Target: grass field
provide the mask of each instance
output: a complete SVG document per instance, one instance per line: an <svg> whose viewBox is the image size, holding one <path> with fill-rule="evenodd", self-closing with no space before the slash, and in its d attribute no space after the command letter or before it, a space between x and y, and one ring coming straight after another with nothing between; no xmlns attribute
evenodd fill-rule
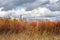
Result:
<svg viewBox="0 0 60 40"><path fill-rule="evenodd" d="M29 31L23 31L25 32L17 33L8 33L6 34L4 33L0 35L0 40L60 40L60 35L58 34L59 35L52 33L48 33L44 32L42 35L40 32L33 31L35 32Z"/></svg>
<svg viewBox="0 0 60 40"><path fill-rule="evenodd" d="M15 20L17 19L12 20L8 19L0 19L0 40L60 40L60 22L53 22L47 21L49 22L26 22L19 20L21 21Z"/></svg>

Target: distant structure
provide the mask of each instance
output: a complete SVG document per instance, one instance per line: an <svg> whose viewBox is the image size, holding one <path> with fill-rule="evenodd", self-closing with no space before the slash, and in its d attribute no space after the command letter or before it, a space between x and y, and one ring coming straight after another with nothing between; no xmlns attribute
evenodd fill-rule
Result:
<svg viewBox="0 0 60 40"><path fill-rule="evenodd" d="M20 19L19 20L26 22L27 21L26 17L23 16L27 14L22 14L24 15L20 15Z"/></svg>
<svg viewBox="0 0 60 40"><path fill-rule="evenodd" d="M38 17L34 17L28 18L30 17L25 17L23 16L22 20L28 22L34 21L38 21L42 22L43 21L51 21L51 19L47 18L42 17L44 18L40 17L36 18ZM21 19L20 18L20 20L21 20Z"/></svg>
<svg viewBox="0 0 60 40"><path fill-rule="evenodd" d="M57 19L57 18L53 20L52 18L46 17L47 18L43 17L38 17L40 16L35 17L31 17L24 14L25 15L20 15L20 20L26 22L38 21L40 22L44 21L49 22L47 21L57 22L55 21L60 21L60 19Z"/></svg>
<svg viewBox="0 0 60 40"><path fill-rule="evenodd" d="M23 15L20 15L20 20L22 21L26 19L26 17L25 19Z"/></svg>
<svg viewBox="0 0 60 40"><path fill-rule="evenodd" d="M20 19L22 22L23 17L22 19L22 15L20 15Z"/></svg>

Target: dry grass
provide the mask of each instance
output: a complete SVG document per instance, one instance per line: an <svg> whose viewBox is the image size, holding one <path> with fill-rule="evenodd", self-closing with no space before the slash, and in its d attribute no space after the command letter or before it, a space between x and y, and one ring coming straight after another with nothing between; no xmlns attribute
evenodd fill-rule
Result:
<svg viewBox="0 0 60 40"><path fill-rule="evenodd" d="M54 23L56 22L27 22L19 21L15 19L14 20L4 19L0 19L0 40L60 40L60 22ZM2 33L1 34L1 32L2 32Z"/></svg>
<svg viewBox="0 0 60 40"><path fill-rule="evenodd" d="M16 33L9 34L9 33L6 34L4 33L0 35L0 40L60 40L60 35L55 35L52 33L48 33L44 32L42 35L40 32L33 31L35 32L31 31L24 31L26 32Z"/></svg>

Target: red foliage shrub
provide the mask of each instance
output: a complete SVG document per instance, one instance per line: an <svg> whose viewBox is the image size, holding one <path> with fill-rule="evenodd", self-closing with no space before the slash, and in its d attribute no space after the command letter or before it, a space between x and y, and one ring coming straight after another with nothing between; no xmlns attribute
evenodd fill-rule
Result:
<svg viewBox="0 0 60 40"><path fill-rule="evenodd" d="M47 30L50 31L48 30L53 31L59 30L57 31L60 32L60 22L49 22L51 21L47 22L29 22L19 21L15 19L14 20L6 19L0 19L0 31L2 31L8 29L12 31L17 31L18 32L19 31L30 30L43 31Z"/></svg>

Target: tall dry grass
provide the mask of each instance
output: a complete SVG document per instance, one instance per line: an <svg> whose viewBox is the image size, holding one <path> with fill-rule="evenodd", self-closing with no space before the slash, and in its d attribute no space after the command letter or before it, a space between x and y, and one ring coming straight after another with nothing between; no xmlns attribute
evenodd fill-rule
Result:
<svg viewBox="0 0 60 40"><path fill-rule="evenodd" d="M4 34L4 33L0 35L0 40L60 40L60 35L49 34L51 33L47 34L45 31L41 36L40 32L34 33L36 32L27 31L26 32L22 32L17 34L15 33L10 34L8 33L9 34Z"/></svg>
<svg viewBox="0 0 60 40"><path fill-rule="evenodd" d="M0 19L0 40L60 40L60 22L49 22L51 21L45 22L46 21L42 22L25 22L21 20L19 21L15 19L14 20L8 19Z"/></svg>

